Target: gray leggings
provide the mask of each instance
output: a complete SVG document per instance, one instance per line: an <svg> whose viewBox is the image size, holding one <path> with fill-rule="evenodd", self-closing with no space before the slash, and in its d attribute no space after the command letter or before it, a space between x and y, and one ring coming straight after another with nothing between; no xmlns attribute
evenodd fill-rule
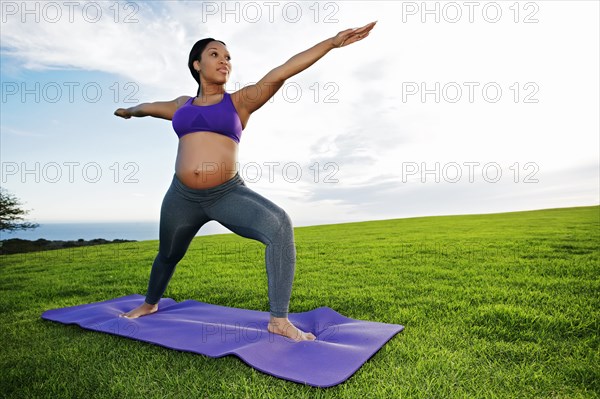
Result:
<svg viewBox="0 0 600 399"><path fill-rule="evenodd" d="M283 209L247 187L238 172L233 178L217 186L206 189L193 189L183 184L175 174L161 205L159 240L159 251L152 266L145 302L149 304L156 304L164 293L178 263L184 256L192 240L200 228L210 220L215 220L233 232L241 236L259 241L266 244L265 257L268 285L268 294L270 306L270 314L275 317L287 317L295 269L296 253L293 229L290 217Z"/></svg>

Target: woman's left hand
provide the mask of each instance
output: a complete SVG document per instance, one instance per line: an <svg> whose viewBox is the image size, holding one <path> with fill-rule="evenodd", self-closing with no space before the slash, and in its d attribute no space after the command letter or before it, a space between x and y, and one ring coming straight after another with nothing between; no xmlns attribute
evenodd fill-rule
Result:
<svg viewBox="0 0 600 399"><path fill-rule="evenodd" d="M332 40L333 45L337 48L345 46L361 40L368 36L370 32L377 22L378 21L374 21L360 28L352 29L345 30L338 33Z"/></svg>

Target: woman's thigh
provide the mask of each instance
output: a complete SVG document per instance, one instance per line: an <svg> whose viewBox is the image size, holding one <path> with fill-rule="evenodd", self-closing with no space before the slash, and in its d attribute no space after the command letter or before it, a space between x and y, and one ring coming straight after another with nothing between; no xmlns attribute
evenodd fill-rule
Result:
<svg viewBox="0 0 600 399"><path fill-rule="evenodd" d="M159 230L159 239L160 251L162 255L168 258L172 257L179 258L183 256L192 240L201 227L209 220L203 209L200 205L182 197L176 190L170 188L165 195L161 207Z"/></svg>
<svg viewBox="0 0 600 399"><path fill-rule="evenodd" d="M240 185L223 197L215 204L205 210L209 218L218 222L233 232L241 236L257 240L265 244L269 244L276 239L282 227L286 227L291 231L291 221L289 216L281 207L244 185Z"/></svg>

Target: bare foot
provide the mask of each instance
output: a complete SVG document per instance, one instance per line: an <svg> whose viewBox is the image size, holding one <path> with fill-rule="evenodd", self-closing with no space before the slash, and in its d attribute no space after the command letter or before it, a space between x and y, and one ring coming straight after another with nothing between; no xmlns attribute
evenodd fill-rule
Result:
<svg viewBox="0 0 600 399"><path fill-rule="evenodd" d="M158 309L158 304L151 305L144 302L143 304L132 310L128 312L120 314L119 317L133 318L137 318L146 315L151 314L157 311Z"/></svg>
<svg viewBox="0 0 600 399"><path fill-rule="evenodd" d="M317 339L313 334L309 332L307 333L300 330L296 327L286 318L281 318L271 317L267 327L269 332L276 334L278 334L291 339L297 342L307 340L311 341Z"/></svg>

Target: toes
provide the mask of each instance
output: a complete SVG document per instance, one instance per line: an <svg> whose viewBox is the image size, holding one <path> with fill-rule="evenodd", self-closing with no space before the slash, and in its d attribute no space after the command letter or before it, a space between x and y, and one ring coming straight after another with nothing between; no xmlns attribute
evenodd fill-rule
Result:
<svg viewBox="0 0 600 399"><path fill-rule="evenodd" d="M308 332L309 333L304 333L305 340L316 340L316 338L312 333Z"/></svg>

